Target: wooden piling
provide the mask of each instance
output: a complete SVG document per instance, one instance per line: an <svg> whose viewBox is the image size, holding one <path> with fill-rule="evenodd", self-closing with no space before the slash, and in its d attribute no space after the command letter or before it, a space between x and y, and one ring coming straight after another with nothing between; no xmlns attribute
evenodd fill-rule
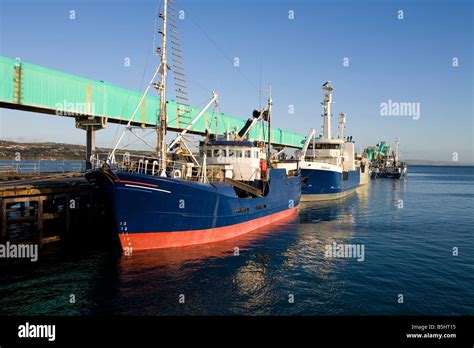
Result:
<svg viewBox="0 0 474 348"><path fill-rule="evenodd" d="M39 248L41 248L43 243L43 217L44 199L41 198L43 197L39 197L37 203L38 201L37 216L37 241Z"/></svg>
<svg viewBox="0 0 474 348"><path fill-rule="evenodd" d="M1 237L2 239L6 239L7 225L7 213L6 202L4 199L0 199L1 203Z"/></svg>
<svg viewBox="0 0 474 348"><path fill-rule="evenodd" d="M62 240L63 236L70 238L73 215L81 213L75 209L71 209L70 205L71 199L81 199L80 210L87 210L87 219L83 223L93 224L94 218L94 200L92 188L82 176L72 178L65 174L57 174L57 180L51 180L51 174L47 179L27 180L22 180L0 183L0 214L1 238L8 241L8 226L27 223L35 227L33 239L41 247L46 243ZM15 212L20 212L15 216L8 215ZM57 223L48 223L57 219ZM64 204L64 209L59 208Z"/></svg>

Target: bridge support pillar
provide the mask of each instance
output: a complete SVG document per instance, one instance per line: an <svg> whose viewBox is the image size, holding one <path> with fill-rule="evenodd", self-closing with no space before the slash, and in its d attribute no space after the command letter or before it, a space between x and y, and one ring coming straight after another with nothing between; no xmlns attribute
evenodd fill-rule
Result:
<svg viewBox="0 0 474 348"><path fill-rule="evenodd" d="M107 123L107 119L102 117L76 117L76 128L82 129L86 131L86 170L92 169L94 154L95 156L95 131L105 128Z"/></svg>
<svg viewBox="0 0 474 348"><path fill-rule="evenodd" d="M86 133L86 168L87 170L92 169L92 159L95 153L95 131L94 126L87 126Z"/></svg>

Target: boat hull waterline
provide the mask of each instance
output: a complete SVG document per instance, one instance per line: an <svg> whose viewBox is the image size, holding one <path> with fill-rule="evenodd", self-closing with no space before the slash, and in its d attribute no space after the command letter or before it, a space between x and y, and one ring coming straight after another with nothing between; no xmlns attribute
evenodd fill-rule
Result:
<svg viewBox="0 0 474 348"><path fill-rule="evenodd" d="M180 179L114 171L114 180L100 170L95 170L87 174L88 179L93 179L104 191L117 228L122 249L142 250L181 247L222 241L240 236L296 214L301 194L301 176L287 177L285 169L271 169L270 174L270 188L265 196L240 198L232 186L224 182L203 183Z"/></svg>
<svg viewBox="0 0 474 348"><path fill-rule="evenodd" d="M340 171L313 169L301 169L301 175L303 180L301 201L317 201L337 199L342 198L354 192L359 185L360 181L360 168L356 168L356 170L349 171L344 173Z"/></svg>

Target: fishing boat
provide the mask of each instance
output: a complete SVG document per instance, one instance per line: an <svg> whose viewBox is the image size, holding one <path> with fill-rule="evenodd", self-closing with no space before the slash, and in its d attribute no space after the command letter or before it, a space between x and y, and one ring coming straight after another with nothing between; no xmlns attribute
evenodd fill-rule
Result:
<svg viewBox="0 0 474 348"><path fill-rule="evenodd" d="M316 137L315 129L311 130L304 143L302 150L296 153L300 160L299 165L303 182L301 201L311 201L328 200L341 198L355 191L360 183L360 177L361 167L356 165L361 161L356 162L354 143L351 136L346 138L344 136L346 117L344 113L339 113L339 132L337 138L332 138L331 133L331 116L332 92L334 89L330 84L329 80L321 86L324 93L323 104L323 131L321 136Z"/></svg>
<svg viewBox="0 0 474 348"><path fill-rule="evenodd" d="M368 148L367 151L370 161L370 175L371 179L381 178L400 179L406 177L408 169L407 162L399 160L399 145L400 141L398 137L395 140L395 151L391 151L391 146L384 141L380 141L375 147Z"/></svg>
<svg viewBox="0 0 474 348"><path fill-rule="evenodd" d="M214 134L208 129L206 138L199 142L198 153L194 153L186 143L185 135L213 103L217 108L218 96L214 92L210 101L168 146L167 141L166 80L168 67L166 47L168 12L167 6L170 1L164 0L164 9L160 17L163 21L163 27L160 31L163 37L160 53L161 62L150 84L156 87L160 94L160 103L157 121L157 148L155 156L124 156L122 161L116 161L115 153L134 116L130 120L126 128L105 163L86 173L86 178L106 194L108 206L113 216L122 248L126 252L148 249L179 247L222 241L239 236L295 214L300 199L301 187L299 171L294 169L272 167L270 137L272 106L271 92L266 107L253 112L252 116L239 131ZM259 122L267 123L268 137L266 141L250 139L248 135L251 129ZM157 74L160 78L159 82L154 82Z"/></svg>

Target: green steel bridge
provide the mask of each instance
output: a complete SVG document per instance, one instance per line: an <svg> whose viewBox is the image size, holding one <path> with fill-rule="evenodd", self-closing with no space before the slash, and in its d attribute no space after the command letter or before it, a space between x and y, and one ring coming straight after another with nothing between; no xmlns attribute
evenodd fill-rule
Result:
<svg viewBox="0 0 474 348"><path fill-rule="evenodd" d="M0 56L0 107L76 118L76 127L87 130L87 141L88 155L94 152L94 131L103 128L108 122L113 123L126 124L130 119L142 96L140 92L126 89L113 85L107 82L88 79L3 56ZM224 134L228 130L241 129L247 121L227 114L218 113L217 121L209 122L205 120L215 120L216 115L210 110L190 128L189 133L204 135L206 130L206 122L212 133ZM143 100L131 124L135 126L156 126L159 103L159 97L147 95ZM200 108L179 106L186 109L187 117L186 121L180 119L180 114L177 110L178 104L175 100L167 100L168 127L172 131L182 131L189 123L189 119L193 119L201 110ZM305 136L275 128L271 129L271 144L293 148L301 148ZM266 138L263 126L259 124L250 131L248 138L256 140L262 140Z"/></svg>

